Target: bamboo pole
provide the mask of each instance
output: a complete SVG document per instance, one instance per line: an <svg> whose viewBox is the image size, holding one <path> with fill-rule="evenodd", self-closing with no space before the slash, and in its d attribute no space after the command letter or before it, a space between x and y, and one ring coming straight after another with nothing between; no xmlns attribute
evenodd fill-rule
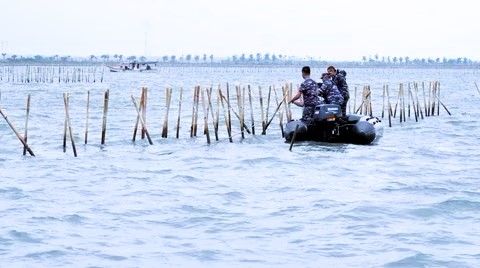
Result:
<svg viewBox="0 0 480 268"><path fill-rule="evenodd" d="M35 156L35 155L31 149L25 141L23 137L18 133L13 125L8 119L6 115L5 115L0 106L0 113L19 140L23 145L29 153L31 156Z"/></svg>
<svg viewBox="0 0 480 268"><path fill-rule="evenodd" d="M438 100L439 104L440 103L450 116L451 116L451 114L449 110L447 108L443 103L444 102L441 102L439 98L437 97L439 96L435 96Z"/></svg>
<svg viewBox="0 0 480 268"><path fill-rule="evenodd" d="M264 114L263 101L262 91L260 85L259 87L259 94L260 108L261 112L262 128L262 133L260 134L265 135L266 133L265 127L266 125L265 118Z"/></svg>
<svg viewBox="0 0 480 268"><path fill-rule="evenodd" d="M142 117L141 118L141 113L138 107L137 102L134 97L135 96L131 95L131 98L138 116L140 117L140 122L142 127L145 131L146 136L150 145L153 145L153 143L151 139L145 124Z"/></svg>
<svg viewBox="0 0 480 268"><path fill-rule="evenodd" d="M386 86L387 101L388 105L388 115L389 127L392 127L392 122L391 118L392 114L392 109L390 99L389 92L389 88L387 84Z"/></svg>
<svg viewBox="0 0 480 268"><path fill-rule="evenodd" d="M231 110L229 90L229 85L227 82L226 87L226 100L228 111L227 110L228 116L228 128L230 131L229 136L231 137L232 132L231 119Z"/></svg>
<svg viewBox="0 0 480 268"><path fill-rule="evenodd" d="M213 107L211 97L212 99L212 91L213 91L212 87L206 89L207 98L208 104L207 109L207 113L210 113L212 117L212 124L214 129L214 133L216 141L218 141L218 133L216 123L216 119ZM204 132L206 134L207 129L205 127Z"/></svg>
<svg viewBox="0 0 480 268"><path fill-rule="evenodd" d="M204 132L206 136L207 140L207 144L209 144L211 143L210 138L210 136L208 128L208 112L206 108L205 101L205 95L203 89L201 92L202 104L204 116Z"/></svg>
<svg viewBox="0 0 480 268"><path fill-rule="evenodd" d="M88 135L88 131L89 115L89 111L90 95L90 91L87 91L87 98L86 115L85 132L84 139L84 143L87 144Z"/></svg>
<svg viewBox="0 0 480 268"><path fill-rule="evenodd" d="M480 90L476 82L474 82L474 84L476 88L478 93L480 94Z"/></svg>
<svg viewBox="0 0 480 268"><path fill-rule="evenodd" d="M439 116L440 106L440 83L441 82L437 81L438 88L437 89L437 101L438 99L437 106L437 116Z"/></svg>
<svg viewBox="0 0 480 268"><path fill-rule="evenodd" d="M162 138L167 138L168 134L168 121L170 106L171 102L172 88L167 88L165 89L166 101L166 112L163 127L162 134Z"/></svg>
<svg viewBox="0 0 480 268"><path fill-rule="evenodd" d="M410 88L409 89L409 96L412 103L415 119L416 122L418 122L417 108L416 110L416 108L414 99L413 94Z"/></svg>
<svg viewBox="0 0 480 268"><path fill-rule="evenodd" d="M269 86L269 91L267 97L267 101L265 117L266 118L268 119L269 118L268 113L269 115L270 100L271 96L272 86Z"/></svg>
<svg viewBox="0 0 480 268"><path fill-rule="evenodd" d="M386 94L385 90L386 92L385 87L385 85L383 85L382 100L382 112L381 117L384 118L385 104L385 92Z"/></svg>
<svg viewBox="0 0 480 268"><path fill-rule="evenodd" d="M284 138L283 123L283 112L284 111L280 110L279 115L279 125L281 132L282 138ZM278 107L279 104L277 92L275 88L275 86L273 89L275 97L275 100Z"/></svg>
<svg viewBox="0 0 480 268"><path fill-rule="evenodd" d="M231 130L229 126L228 120L228 116L227 111L229 109L225 109L224 100L225 99L221 91L220 85L218 91L220 96L221 102L222 107L224 112L224 117L227 130L228 137L230 142L234 142L233 141L231 133Z"/></svg>
<svg viewBox="0 0 480 268"><path fill-rule="evenodd" d="M283 99L281 101L278 105L270 120L267 123L265 127L265 133L267 129L270 124L281 107L281 106L285 101L285 100L288 96L289 95L284 95Z"/></svg>
<svg viewBox="0 0 480 268"><path fill-rule="evenodd" d="M355 87L355 92L353 96L353 110L356 111L355 108L356 110L357 108L357 87ZM356 113L358 112L354 112Z"/></svg>
<svg viewBox="0 0 480 268"><path fill-rule="evenodd" d="M191 138L195 135L193 135L194 131L194 127L195 113L195 105L196 93L197 87L195 86L193 91L192 108L191 124L190 131L190 136Z"/></svg>
<svg viewBox="0 0 480 268"><path fill-rule="evenodd" d="M252 134L255 135L255 131L254 114L252 101L251 88L249 84L248 87L249 103L250 108L251 122ZM270 95L269 96L270 98Z"/></svg>
<svg viewBox="0 0 480 268"><path fill-rule="evenodd" d="M25 143L27 143L28 137L28 124L29 118L30 106L30 102L31 96L29 93L27 98L26 115L25 128L24 139ZM24 145L23 155L26 155L26 151L27 151L26 147Z"/></svg>
<svg viewBox="0 0 480 268"><path fill-rule="evenodd" d="M132 136L132 141L135 141L137 133L140 120L140 116L138 115L137 114L136 122L134 127L133 138ZM140 102L139 107L139 109L141 112L144 106L143 103L144 103L145 95L145 89L146 88L142 87L141 92Z"/></svg>
<svg viewBox="0 0 480 268"><path fill-rule="evenodd" d="M142 107L140 108L142 113L141 114L142 117L145 124L147 124L146 116L148 91L149 90L145 87L143 87L142 90L143 103L142 100L140 106ZM145 133L144 129L142 129L141 134L141 139L145 139Z"/></svg>
<svg viewBox="0 0 480 268"><path fill-rule="evenodd" d="M198 122L199 109L200 97L201 87L199 86L197 86L196 98L195 103L195 115L194 122L195 120L194 127L194 131L193 135L196 137L197 136Z"/></svg>
<svg viewBox="0 0 480 268"><path fill-rule="evenodd" d="M238 109L240 116L239 114L239 119L241 134L241 138L243 139L245 138L244 131L244 125L242 113L242 103L241 90L240 86L236 86L237 103Z"/></svg>
<svg viewBox="0 0 480 268"><path fill-rule="evenodd" d="M219 126L219 118L220 104L221 98L219 94L219 91L217 91L217 97L216 110L216 114L214 122L214 126L216 142L217 141L219 140L218 134ZM220 90L220 86L219 84L219 88Z"/></svg>
<svg viewBox="0 0 480 268"><path fill-rule="evenodd" d="M422 120L424 119L423 113L423 110L421 108L418 96L418 83L415 82L414 85L414 89L415 95L417 106L417 115L419 112Z"/></svg>
<svg viewBox="0 0 480 268"><path fill-rule="evenodd" d="M292 151L292 148L295 141L299 126L298 124L297 124L294 131L291 141L289 149L289 151Z"/></svg>
<svg viewBox="0 0 480 268"><path fill-rule="evenodd" d="M104 107L103 114L102 129L101 140L101 144L104 145L105 143L106 132L107 118L108 109L109 97L109 90L106 90L104 96Z"/></svg>
<svg viewBox="0 0 480 268"><path fill-rule="evenodd" d="M77 157L76 147L74 141L71 125L69 113L69 95L66 93L64 93L64 100L65 112L66 120L68 128L69 135L71 142L72 148L74 155L74 157Z"/></svg>
<svg viewBox="0 0 480 268"><path fill-rule="evenodd" d="M181 111L182 99L183 91L183 87L181 87L180 90L179 104L178 109L177 126L176 127L176 137L178 140L179 136L180 121L181 115Z"/></svg>
<svg viewBox="0 0 480 268"><path fill-rule="evenodd" d="M241 121L241 117L230 105L229 109L230 107L229 111L233 112L233 113L237 118L240 122ZM246 132L249 134L251 134L251 132L246 124L243 121L243 124L241 124ZM227 102L228 105L228 101L222 94L222 98ZM231 128L231 123L230 126Z"/></svg>

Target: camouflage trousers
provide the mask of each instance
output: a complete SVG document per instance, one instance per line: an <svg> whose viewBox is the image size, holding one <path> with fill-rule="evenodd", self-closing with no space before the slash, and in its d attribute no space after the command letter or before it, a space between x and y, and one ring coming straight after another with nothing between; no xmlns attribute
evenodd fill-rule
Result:
<svg viewBox="0 0 480 268"><path fill-rule="evenodd" d="M301 120L306 123L308 123L312 121L314 112L315 110L315 106L304 106Z"/></svg>

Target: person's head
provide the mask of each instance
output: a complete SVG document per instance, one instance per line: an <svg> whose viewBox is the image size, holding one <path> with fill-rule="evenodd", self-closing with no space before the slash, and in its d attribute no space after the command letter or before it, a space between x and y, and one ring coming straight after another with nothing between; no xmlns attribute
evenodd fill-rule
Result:
<svg viewBox="0 0 480 268"><path fill-rule="evenodd" d="M336 71L337 72L335 67L333 66L329 66L327 69L327 73L332 77L336 75Z"/></svg>
<svg viewBox="0 0 480 268"><path fill-rule="evenodd" d="M302 77L304 78L310 76L310 67L308 66L304 66L302 69Z"/></svg>
<svg viewBox="0 0 480 268"><path fill-rule="evenodd" d="M329 73L323 73L321 76L321 78L323 81L331 79L330 78L330 77Z"/></svg>

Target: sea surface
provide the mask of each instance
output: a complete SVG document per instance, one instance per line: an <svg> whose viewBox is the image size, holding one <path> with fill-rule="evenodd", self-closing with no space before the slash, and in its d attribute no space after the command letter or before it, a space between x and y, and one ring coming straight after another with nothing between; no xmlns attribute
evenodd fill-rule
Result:
<svg viewBox="0 0 480 268"><path fill-rule="evenodd" d="M16 83L0 82L0 107L21 135L24 131L27 95L32 94L27 140L37 157L22 156L23 147L4 119L0 119L0 267L480 267L480 95L473 84L480 81L480 71L468 69L346 69L353 103L354 87L358 88L356 103L358 107L361 91L366 84L371 85L374 115L382 116L382 85L389 84L391 103L396 103L399 83L424 82L427 89L430 81L440 81L440 99L451 113L451 117L441 105L440 114L415 122L413 115L401 124L397 115L389 129L387 119L383 118L384 130L381 139L369 146L306 142L295 144L291 152L282 138L278 118L274 118L265 135L259 135L261 122L258 86L262 87L264 106L270 85L278 90L288 82L295 86L301 82L300 67L292 68L164 68L152 73L105 73L104 83ZM233 142L229 142L221 108L219 140L214 139L211 113L209 117L210 145L204 134L204 114L200 102L197 137L190 138L193 86L225 90L228 81L231 100L236 98L235 86L251 85L254 111L256 135L246 134L243 140L237 118L232 114ZM134 143L132 137L137 115L130 96L140 97L141 87L148 87L147 126L154 145L138 136ZM65 114L63 93L70 93L70 120L78 157L74 157L70 138L63 153L63 141ZM105 145L100 145L104 92L108 89L110 93ZM167 138L161 137L166 112L165 87L173 88ZM84 143L87 90L90 94L88 145ZM179 139L175 139L180 87L183 91ZM251 127L247 88L246 124ZM302 108L292 107L294 119L300 116ZM276 108L272 92L269 117ZM318 78L322 70L315 69L311 77ZM215 93L212 107L217 108ZM238 111L234 101L231 106Z"/></svg>

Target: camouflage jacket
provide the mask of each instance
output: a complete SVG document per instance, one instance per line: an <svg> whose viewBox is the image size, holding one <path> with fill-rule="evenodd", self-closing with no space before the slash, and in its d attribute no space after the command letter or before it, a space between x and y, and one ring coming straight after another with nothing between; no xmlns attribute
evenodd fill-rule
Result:
<svg viewBox="0 0 480 268"><path fill-rule="evenodd" d="M316 82L310 78L306 78L302 84L301 83L300 89L299 89L303 96L304 107L305 106L315 106L320 103L320 100L318 96L318 86Z"/></svg>
<svg viewBox="0 0 480 268"><path fill-rule="evenodd" d="M348 84L347 84L345 76L340 73L339 73L333 78L333 82L337 87L342 95L345 101L349 99L349 95Z"/></svg>
<svg viewBox="0 0 480 268"><path fill-rule="evenodd" d="M344 99L341 93L337 87L331 79L327 78L325 78L321 87L320 86L319 94L323 99L325 103L330 104L336 104L341 105L344 101Z"/></svg>

